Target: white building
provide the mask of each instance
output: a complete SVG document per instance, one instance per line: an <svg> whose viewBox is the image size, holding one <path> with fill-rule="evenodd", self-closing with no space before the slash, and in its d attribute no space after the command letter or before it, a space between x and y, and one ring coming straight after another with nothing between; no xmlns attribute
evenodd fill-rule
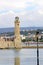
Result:
<svg viewBox="0 0 43 65"><path fill-rule="evenodd" d="M23 40L27 38L23 35L19 35L21 36L21 40Z"/></svg>

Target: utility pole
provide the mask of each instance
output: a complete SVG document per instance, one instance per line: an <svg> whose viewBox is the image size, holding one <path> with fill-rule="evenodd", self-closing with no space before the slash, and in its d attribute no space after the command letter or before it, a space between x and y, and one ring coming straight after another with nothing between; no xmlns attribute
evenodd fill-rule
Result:
<svg viewBox="0 0 43 65"><path fill-rule="evenodd" d="M37 44L37 65L39 65L39 53L38 42L38 36L39 32L37 30L36 34L36 38Z"/></svg>

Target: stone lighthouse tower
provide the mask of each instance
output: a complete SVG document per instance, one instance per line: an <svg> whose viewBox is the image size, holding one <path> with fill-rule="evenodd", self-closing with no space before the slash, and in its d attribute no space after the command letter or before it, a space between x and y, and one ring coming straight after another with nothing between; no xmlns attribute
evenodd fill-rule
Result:
<svg viewBox="0 0 43 65"><path fill-rule="evenodd" d="M20 25L19 17L15 17L15 34L14 45L16 48L21 48L21 43L20 32L20 28L19 23Z"/></svg>

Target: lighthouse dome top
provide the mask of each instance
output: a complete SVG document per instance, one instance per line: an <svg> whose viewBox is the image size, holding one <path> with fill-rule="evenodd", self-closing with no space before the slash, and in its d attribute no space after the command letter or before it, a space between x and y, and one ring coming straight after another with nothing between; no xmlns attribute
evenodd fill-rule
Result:
<svg viewBox="0 0 43 65"><path fill-rule="evenodd" d="M16 18L15 16L15 20L19 20L19 19L18 15Z"/></svg>

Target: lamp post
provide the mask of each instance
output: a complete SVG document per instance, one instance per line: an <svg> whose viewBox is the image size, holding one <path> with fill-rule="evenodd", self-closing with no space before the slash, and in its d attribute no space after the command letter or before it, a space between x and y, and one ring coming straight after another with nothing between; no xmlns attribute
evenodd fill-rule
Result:
<svg viewBox="0 0 43 65"><path fill-rule="evenodd" d="M37 30L36 34L36 38L37 44L37 65L39 65L39 53L38 42L38 36L39 32Z"/></svg>

